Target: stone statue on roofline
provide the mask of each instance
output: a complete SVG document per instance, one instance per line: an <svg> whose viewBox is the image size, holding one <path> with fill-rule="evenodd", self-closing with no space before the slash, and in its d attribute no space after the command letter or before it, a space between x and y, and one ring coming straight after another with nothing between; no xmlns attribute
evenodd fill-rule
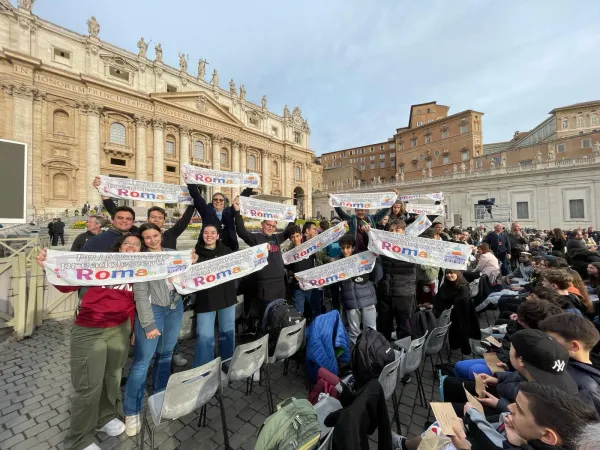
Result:
<svg viewBox="0 0 600 450"><path fill-rule="evenodd" d="M148 44L145 42L143 37L142 36L138 42L137 41L138 52L138 56L145 58L147 54Z"/></svg>
<svg viewBox="0 0 600 450"><path fill-rule="evenodd" d="M215 87L218 87L219 83L219 78L218 73L216 69L214 69L213 72L211 80L211 85Z"/></svg>
<svg viewBox="0 0 600 450"><path fill-rule="evenodd" d="M92 16L87 22L89 35L94 38L98 38L98 37L100 30L100 26L97 20L96 20L95 16ZM30 5L31 4L31 0L29 0ZM21 2L21 4L23 3L25 2ZM31 8L30 6L29 11Z"/></svg>
<svg viewBox="0 0 600 450"><path fill-rule="evenodd" d="M156 46L155 44L155 61L158 62L162 63L163 59L163 52L162 47L160 43L159 42Z"/></svg>

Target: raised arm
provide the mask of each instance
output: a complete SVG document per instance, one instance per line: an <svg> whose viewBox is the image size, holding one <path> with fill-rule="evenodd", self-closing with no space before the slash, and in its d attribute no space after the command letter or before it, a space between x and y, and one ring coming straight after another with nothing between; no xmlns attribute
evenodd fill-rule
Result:
<svg viewBox="0 0 600 450"><path fill-rule="evenodd" d="M108 197L102 197L103 204L107 211L111 216L112 217L117 207L117 206L113 199Z"/></svg>
<svg viewBox="0 0 600 450"><path fill-rule="evenodd" d="M373 219L373 224L376 225L385 215L389 214L391 208L387 207L389 208L383 208L373 215L371 215L372 221Z"/></svg>
<svg viewBox="0 0 600 450"><path fill-rule="evenodd" d="M237 234L246 244L250 246L254 246L258 245L256 237L253 233L248 232L245 227L243 219L239 210L239 200L240 199L236 198L233 203L234 215L234 221L236 229Z"/></svg>
<svg viewBox="0 0 600 450"><path fill-rule="evenodd" d="M164 232L177 238L185 231L194 213L195 209L196 209L194 205L189 205L186 209L180 219L168 230Z"/></svg>
<svg viewBox="0 0 600 450"><path fill-rule="evenodd" d="M334 207L334 209L338 215L340 219L344 221L348 221L352 219L352 216L343 211L344 210L340 207Z"/></svg>
<svg viewBox="0 0 600 450"><path fill-rule="evenodd" d="M208 206L205 200L200 193L199 189L198 189L197 185L191 184L187 184L188 189L191 196L193 200L195 208L202 217Z"/></svg>

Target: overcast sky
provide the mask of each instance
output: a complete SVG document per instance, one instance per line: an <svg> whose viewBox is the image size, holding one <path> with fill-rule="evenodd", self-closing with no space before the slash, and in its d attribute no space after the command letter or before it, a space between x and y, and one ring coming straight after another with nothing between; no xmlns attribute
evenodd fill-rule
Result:
<svg viewBox="0 0 600 450"><path fill-rule="evenodd" d="M516 130L525 131L540 123L555 106L600 99L600 31L600 0L531 0L432 0L428 1L386 0L219 1L181 0L35 0L34 14L70 29L87 35L86 20L94 14L101 26L100 39L137 53L136 43L141 36L150 41L149 57L153 58L155 41L162 44L165 63L178 67L178 52L189 54L189 72L195 74L198 58L206 58L210 62L207 72L218 69L221 86L227 89L229 79L245 84L248 99L258 103L263 94L268 95L268 108L281 115L284 105L300 107L311 128L311 147L317 154L385 140L393 135L396 128L407 125L410 105L434 100L451 107L450 114L471 108L483 112L484 143L508 140Z"/></svg>

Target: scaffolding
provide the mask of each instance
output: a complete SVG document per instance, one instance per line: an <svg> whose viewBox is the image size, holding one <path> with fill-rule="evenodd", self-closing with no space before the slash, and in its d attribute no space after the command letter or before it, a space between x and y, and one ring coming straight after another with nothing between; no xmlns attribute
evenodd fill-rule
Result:
<svg viewBox="0 0 600 450"><path fill-rule="evenodd" d="M512 222L512 209L510 205L483 205L477 204L475 207L475 219L477 226L493 223L502 223L506 226Z"/></svg>

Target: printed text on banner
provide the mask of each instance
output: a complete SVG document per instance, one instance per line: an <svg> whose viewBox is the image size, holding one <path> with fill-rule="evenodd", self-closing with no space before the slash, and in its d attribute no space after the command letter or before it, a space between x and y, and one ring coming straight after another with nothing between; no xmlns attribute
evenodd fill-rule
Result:
<svg viewBox="0 0 600 450"><path fill-rule="evenodd" d="M399 199L404 202L409 202L413 200L420 199L428 199L438 201L442 201L444 200L444 196L442 192L439 193L418 194L408 195L401 195L400 194Z"/></svg>
<svg viewBox="0 0 600 450"><path fill-rule="evenodd" d="M180 203L192 204L192 200L189 194L187 187L170 184L130 179L118 178L100 175L100 183L98 190L102 196L110 197L128 200L151 202Z"/></svg>
<svg viewBox="0 0 600 450"><path fill-rule="evenodd" d="M376 261L377 255L369 251L365 251L315 268L296 273L295 276L302 290L308 290L326 286L341 281L363 274L370 273L373 269Z"/></svg>
<svg viewBox="0 0 600 450"><path fill-rule="evenodd" d="M415 221L408 226L405 231L405 234L411 236L418 236L420 235L431 226L431 222L425 214L420 214L415 220Z"/></svg>
<svg viewBox="0 0 600 450"><path fill-rule="evenodd" d="M279 221L294 222L296 218L296 206L267 201L248 197L240 197L239 200L240 211L241 215L250 218L262 220L272 220Z"/></svg>
<svg viewBox="0 0 600 450"><path fill-rule="evenodd" d="M440 215L445 214L444 205L434 205L416 204L412 204L408 203L410 204L406 204L406 209L408 213L413 214Z"/></svg>
<svg viewBox="0 0 600 450"><path fill-rule="evenodd" d="M379 209L392 207L398 196L393 192L385 192L383 193L372 193L350 194L330 194L329 199L330 206L336 207L362 209Z"/></svg>
<svg viewBox="0 0 600 450"><path fill-rule="evenodd" d="M246 173L222 171L204 168L191 165L183 165L181 168L182 177L185 182L189 184L196 184L212 186L235 187L258 187L260 182L260 176L255 173Z"/></svg>
<svg viewBox="0 0 600 450"><path fill-rule="evenodd" d="M339 240L346 233L346 222L342 222L296 247L282 254L284 264L289 264L307 259L318 251Z"/></svg>

